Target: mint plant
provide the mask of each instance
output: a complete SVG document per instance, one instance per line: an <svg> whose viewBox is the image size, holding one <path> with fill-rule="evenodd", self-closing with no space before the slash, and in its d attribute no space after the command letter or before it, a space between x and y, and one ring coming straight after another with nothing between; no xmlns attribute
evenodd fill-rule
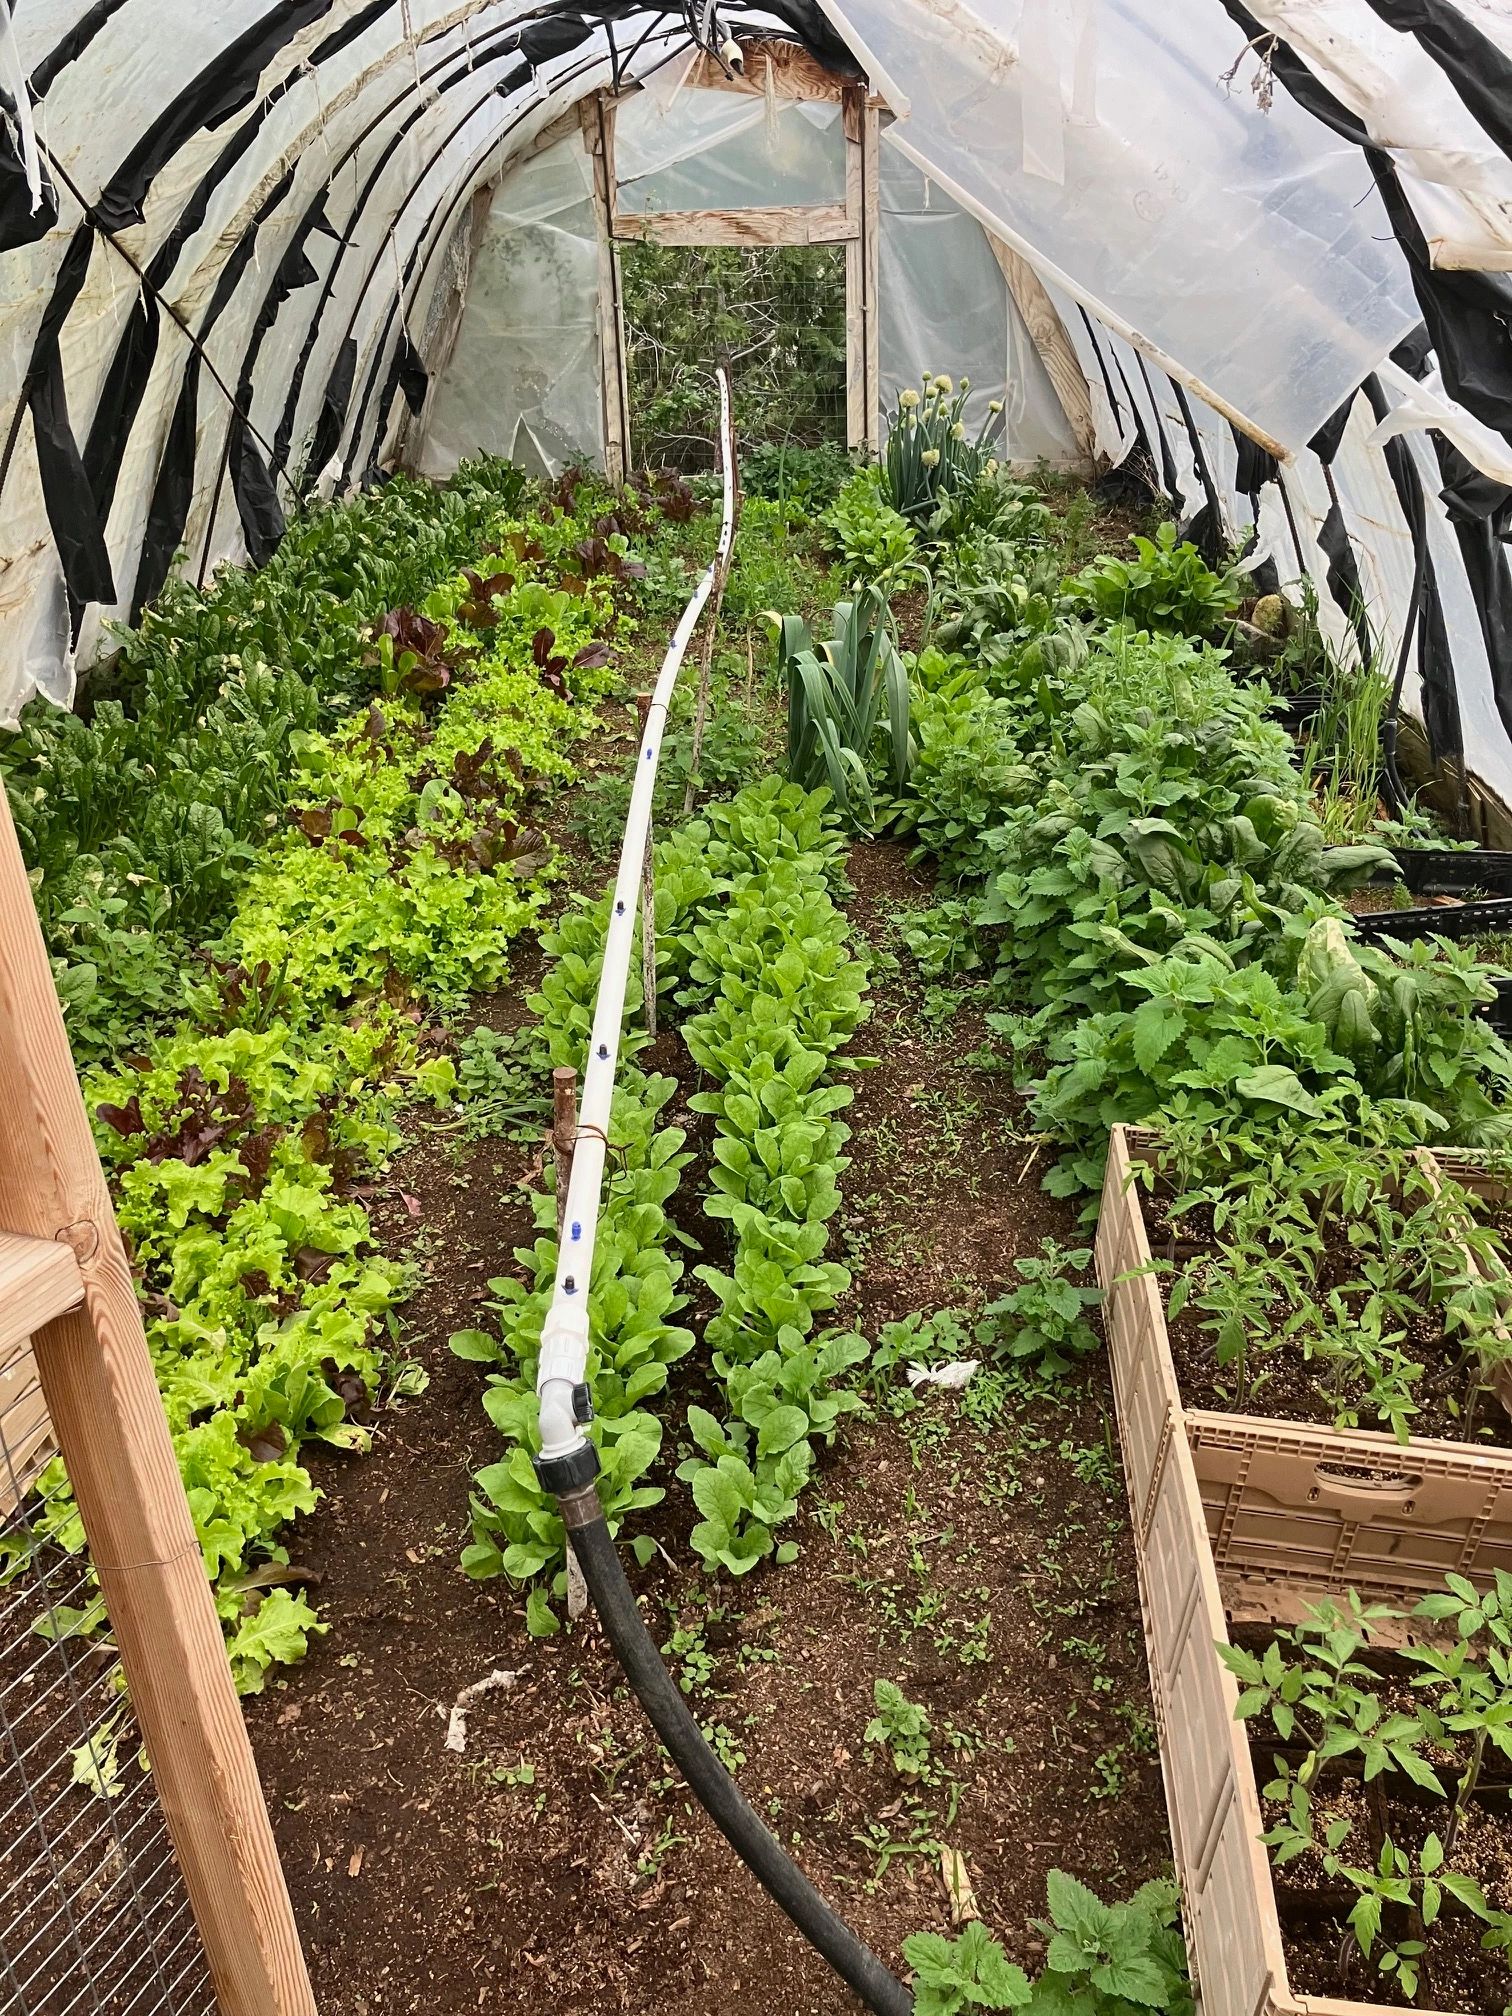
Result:
<svg viewBox="0 0 1512 2016"><path fill-rule="evenodd" d="M1142 2010L1162 2011L1162 2016L1190 2016L1194 2006L1184 1944L1179 1929L1179 1887L1164 1878L1143 1884L1126 1903L1105 1904L1085 1884L1057 1869L1047 1879L1048 1918L1033 1921L1046 1943L1044 1968L1032 1984L979 1922L967 1925L955 1941L933 1933L915 1934L903 1941L904 1956L914 1973L915 2008L924 2016L951 2016L974 2009L1028 2008L1038 2016L1131 2016Z"/></svg>
<svg viewBox="0 0 1512 2016"><path fill-rule="evenodd" d="M1057 1377L1068 1371L1076 1359L1098 1349L1099 1339L1086 1313L1102 1303L1101 1291L1095 1286L1079 1284L1068 1277L1074 1273L1085 1273L1093 1259L1090 1248L1065 1249L1054 1238L1044 1238L1038 1255L1018 1256L1013 1264L1023 1278L1020 1286L985 1306L977 1335L1009 1360L1025 1362L1042 1377Z"/></svg>
<svg viewBox="0 0 1512 2016"><path fill-rule="evenodd" d="M1193 2006L1183 1941L1177 1928L1181 1892L1174 1880L1158 1879L1142 1885L1126 1903L1104 1904L1085 1884L1057 1869L1047 1877L1048 1919L1035 1921L1037 1929L1048 1938L1045 1970L1034 1988L1033 2008L1043 2016L1067 2016L1090 2010L1108 2016L1134 2008L1160 2010L1168 2016L1189 2016Z"/></svg>
<svg viewBox="0 0 1512 2016"><path fill-rule="evenodd" d="M937 1933L916 1933L903 1940L904 1957L914 1974L913 1988L915 2016L957 2016L960 2011L1022 2008L1032 2000L1028 1979L1020 1968L1007 1960L1001 1948L980 1923L972 1922L953 1941Z"/></svg>

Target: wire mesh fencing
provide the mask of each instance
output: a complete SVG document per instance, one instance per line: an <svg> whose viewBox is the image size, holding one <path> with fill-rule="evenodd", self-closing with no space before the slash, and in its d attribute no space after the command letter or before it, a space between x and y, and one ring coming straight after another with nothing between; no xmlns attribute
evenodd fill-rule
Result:
<svg viewBox="0 0 1512 2016"><path fill-rule="evenodd" d="M7 2016L208 2016L216 2007L202 1944L125 1693L122 1672L62 1467L55 1455L31 1347L23 1341L0 1360L0 2007Z"/></svg>
<svg viewBox="0 0 1512 2016"><path fill-rule="evenodd" d="M714 366L727 362L732 377L736 431L743 450L765 444L845 445L847 436L845 255L843 245L678 247L645 242L619 248L633 455L638 464L690 471L713 467L720 420Z"/></svg>

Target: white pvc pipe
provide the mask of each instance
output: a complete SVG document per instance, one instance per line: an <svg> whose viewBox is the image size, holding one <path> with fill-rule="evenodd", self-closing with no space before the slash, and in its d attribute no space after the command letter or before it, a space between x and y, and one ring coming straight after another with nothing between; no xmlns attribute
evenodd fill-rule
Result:
<svg viewBox="0 0 1512 2016"><path fill-rule="evenodd" d="M720 366L720 446L723 481L723 518L716 556L698 582L666 653L647 712L614 888L579 1107L578 1128L566 1198L558 1197L558 1261L552 1300L543 1323L537 1377L542 1458L558 1460L582 1446L586 1438L573 1415L573 1390L584 1381L589 1340L588 1296L606 1156L608 1130L630 964L638 949L636 915L665 723L682 662L719 568L728 561L734 530L735 478L729 380Z"/></svg>

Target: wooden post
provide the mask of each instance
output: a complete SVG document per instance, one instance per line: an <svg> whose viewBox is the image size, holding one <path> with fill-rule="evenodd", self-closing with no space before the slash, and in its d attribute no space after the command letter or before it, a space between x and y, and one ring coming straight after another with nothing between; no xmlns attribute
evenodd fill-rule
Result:
<svg viewBox="0 0 1512 2016"><path fill-rule="evenodd" d="M880 446L880 292L879 269L880 222L880 100L869 95L864 104L861 133L862 189L862 218L861 269L863 337L864 445L868 455L876 455Z"/></svg>
<svg viewBox="0 0 1512 2016"><path fill-rule="evenodd" d="M848 84L843 91L841 101L845 162L845 218L849 234L845 246L846 381L847 389L847 445L853 450L866 447L870 430L867 425L866 398L867 321L866 262L863 240L865 201L864 147L865 87Z"/></svg>
<svg viewBox="0 0 1512 2016"><path fill-rule="evenodd" d="M577 1123L576 1070L570 1066L558 1066L553 1069L553 1122L551 1140L556 1173L556 1193L559 1216L563 1211L570 1182Z"/></svg>
<svg viewBox="0 0 1512 2016"><path fill-rule="evenodd" d="M153 1773L153 1781L181 1867L223 2016L314 2016L315 2005L263 1797L148 1350L131 1273L92 1138L8 806L0 802L0 1229L29 1238L64 1241L77 1260L83 1303L41 1325L32 1342L48 1410L79 1510Z"/></svg>
<svg viewBox="0 0 1512 2016"><path fill-rule="evenodd" d="M1085 374L1056 308L1038 274L1024 257L989 230L986 235L1012 298L1039 353L1071 427L1077 446L1089 470L1095 467L1097 455L1095 423Z"/></svg>
<svg viewBox="0 0 1512 2016"><path fill-rule="evenodd" d="M656 942L654 908L654 818L648 821L640 901L644 1009L647 1031L653 1042L657 1034ZM643 693L635 695L642 739L645 732L651 700L651 694Z"/></svg>
<svg viewBox="0 0 1512 2016"><path fill-rule="evenodd" d="M592 192L598 260L597 297L606 474L612 484L623 482L630 466L629 402L625 368L623 316L618 252L614 240L615 187L613 141L614 104L601 91L580 102L579 114L592 170Z"/></svg>

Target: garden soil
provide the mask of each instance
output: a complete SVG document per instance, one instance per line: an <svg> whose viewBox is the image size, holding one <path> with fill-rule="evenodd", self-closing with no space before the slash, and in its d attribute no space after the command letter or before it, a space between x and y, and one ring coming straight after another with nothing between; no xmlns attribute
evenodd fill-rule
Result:
<svg viewBox="0 0 1512 2016"><path fill-rule="evenodd" d="M426 1275L406 1314L405 1347L430 1373L428 1390L379 1416L371 1458L316 1465L323 1502L290 1538L329 1630L247 1712L322 2016L459 2016L470 2010L647 2016L839 2016L858 2007L729 1851L661 1753L592 1616L544 1641L526 1635L522 1592L463 1576L470 1472L501 1453L481 1406L481 1370L450 1355L448 1333L486 1320L487 1284L534 1235L527 1184L537 1151L490 1141L468 1145L421 1119L372 1212L387 1250L410 1250ZM667 1504L641 1519L663 1549L631 1574L657 1642L671 1645L695 1712L736 1764L740 1786L832 1903L895 1968L908 1932L952 1926L937 1840L960 1853L983 1920L1031 1970L1043 1953L1044 1876L1059 1864L1113 1896L1170 1865L1106 1364L1100 1355L1048 1397L959 1393L928 1390L915 1412L879 1410L823 1461L793 1530L803 1550L793 1566L711 1584L689 1549L687 1492L664 1465ZM984 1033L967 995L932 1033L909 958L890 949L892 914L933 896L897 846L865 843L851 854L852 916L882 954L871 1017L852 1047L880 1061L859 1074L837 1247L858 1275L844 1318L876 1331L905 1312L980 1301L1015 1284L1012 1261L1051 1234L1075 1244L1074 1213L1038 1188L1045 1164L1006 1077L968 1063ZM876 1677L894 1680L930 1713L940 1783L919 1787L863 1741ZM511 1676L474 1703L461 1755L446 1747L448 1720L460 1692L495 1671ZM669 1034L644 1061L697 1089L681 1040ZM663 1413L670 1430L701 1386L683 1360ZM701 1157L678 1200L682 1224L712 1237L697 1207ZM522 1013L516 994L486 1016L506 1027ZM698 1140L699 1117L669 1110Z"/></svg>

